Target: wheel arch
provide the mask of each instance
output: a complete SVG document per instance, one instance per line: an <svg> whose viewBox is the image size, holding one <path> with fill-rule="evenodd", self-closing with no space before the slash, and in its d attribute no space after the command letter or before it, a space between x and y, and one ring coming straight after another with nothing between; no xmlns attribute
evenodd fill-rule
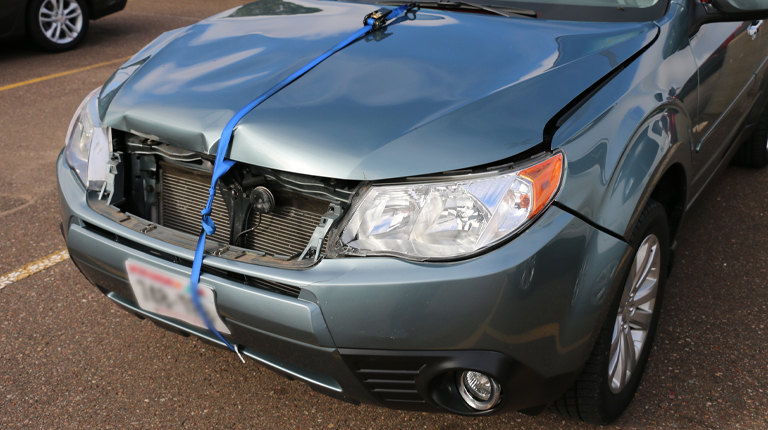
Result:
<svg viewBox="0 0 768 430"><path fill-rule="evenodd" d="M632 209L621 234L628 242L645 206L651 198L661 203L667 214L672 244L682 222L687 205L692 152L691 130L692 122L690 117L682 106L675 104L661 105L650 114L645 119L636 130L621 157L612 177L601 209L605 211L617 206L616 199L626 209ZM634 186L635 198L627 195L627 183L633 180L638 181Z"/></svg>
<svg viewBox="0 0 768 430"><path fill-rule="evenodd" d="M655 185L649 197L658 202L664 207L668 220L670 232L670 240L673 243L681 225L687 204L688 186L686 173L685 169L681 163L675 162L666 169L659 180Z"/></svg>
<svg viewBox="0 0 768 430"><path fill-rule="evenodd" d="M88 14L89 20L91 20L95 19L94 16L96 9L96 0L85 0L84 2L86 5L88 9Z"/></svg>
<svg viewBox="0 0 768 430"><path fill-rule="evenodd" d="M691 131L692 122L688 113L680 103L671 102L659 106L648 114L637 126L613 169L596 213L599 224L621 235L625 241L629 241L644 207L650 198L659 201L664 207L669 217L671 238L674 238L680 226L688 198L689 180L688 174L691 164Z"/></svg>

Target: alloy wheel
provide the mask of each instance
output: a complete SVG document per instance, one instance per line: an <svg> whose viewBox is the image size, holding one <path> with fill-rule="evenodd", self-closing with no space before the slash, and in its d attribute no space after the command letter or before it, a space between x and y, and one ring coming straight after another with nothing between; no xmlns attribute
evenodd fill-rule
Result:
<svg viewBox="0 0 768 430"><path fill-rule="evenodd" d="M81 33L83 26L83 12L79 4L74 0L45 0L41 6L38 15L38 21L44 35L51 41L58 44L64 44L72 42Z"/></svg>
<svg viewBox="0 0 768 430"><path fill-rule="evenodd" d="M647 236L638 248L627 280L614 326L610 350L610 358L608 370L610 389L614 394L620 393L629 382L645 343L653 317L661 272L661 259L658 238L652 234Z"/></svg>

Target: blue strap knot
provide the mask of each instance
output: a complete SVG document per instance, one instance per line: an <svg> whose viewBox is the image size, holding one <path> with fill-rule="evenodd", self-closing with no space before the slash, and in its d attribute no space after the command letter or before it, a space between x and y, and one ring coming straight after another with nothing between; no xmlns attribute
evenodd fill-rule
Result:
<svg viewBox="0 0 768 430"><path fill-rule="evenodd" d="M204 253L206 235L214 235L216 226L211 218L213 200L215 195L217 182L236 162L226 158L234 128L246 114L329 57L350 44L371 32L400 21L396 20L412 9L417 9L416 5L412 3L403 5L391 10L383 8L364 16L364 27L357 31L335 46L310 62L270 89L237 112L228 122L224 128L220 137L213 169L212 179L207 206L201 211L202 219L202 229L197 244L190 277L190 290L194 305L199 315L208 329L229 348L239 354L238 350L229 343L213 325L205 313L200 302L198 287Z"/></svg>
<svg viewBox="0 0 768 430"><path fill-rule="evenodd" d="M210 217L209 215L204 215L202 218L202 227L206 235L211 236L215 233L216 229L215 225L213 221Z"/></svg>

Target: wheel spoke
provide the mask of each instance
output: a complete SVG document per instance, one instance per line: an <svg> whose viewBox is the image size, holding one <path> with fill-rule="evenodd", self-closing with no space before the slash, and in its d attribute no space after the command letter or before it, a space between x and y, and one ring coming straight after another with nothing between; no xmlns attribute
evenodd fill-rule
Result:
<svg viewBox="0 0 768 430"><path fill-rule="evenodd" d="M641 330L648 330L650 326L653 315L653 312L638 308L636 308L634 313L629 317L630 325L634 328Z"/></svg>
<svg viewBox="0 0 768 430"><path fill-rule="evenodd" d="M614 330L609 356L612 361L618 349L621 330L621 323L620 318L617 318Z"/></svg>
<svg viewBox="0 0 768 430"><path fill-rule="evenodd" d="M645 269L649 254L648 244L644 241L638 248L635 258L633 267L635 274L636 282L638 278L638 275L642 273Z"/></svg>
<svg viewBox="0 0 768 430"><path fill-rule="evenodd" d="M73 11L74 10L78 9L78 6L76 2L72 2L63 12L64 15L66 15Z"/></svg>
<svg viewBox="0 0 768 430"><path fill-rule="evenodd" d="M67 20L64 24L64 28L70 33L70 37L75 37L79 32L78 28L75 25L68 21Z"/></svg>
<svg viewBox="0 0 768 430"><path fill-rule="evenodd" d="M57 23L56 25L56 29L55 34L53 40L57 41L60 39L61 31L61 27L62 27L60 23Z"/></svg>
<svg viewBox="0 0 768 430"><path fill-rule="evenodd" d="M634 340L631 334L631 330L627 330L624 334L624 342L626 350L626 367L627 373L631 373L635 366L636 362L635 345Z"/></svg>
<svg viewBox="0 0 768 430"><path fill-rule="evenodd" d="M43 22L56 22L56 18L51 17L51 18L44 17L40 17L40 21Z"/></svg>
<svg viewBox="0 0 768 430"><path fill-rule="evenodd" d="M627 359L626 340L622 333L620 333L620 344L618 366L617 365L618 371L618 390L623 390L625 385L627 369Z"/></svg>
<svg viewBox="0 0 768 430"><path fill-rule="evenodd" d="M640 306L647 303L656 298L657 293L658 281L657 279L651 280L649 279L636 294L635 297L634 302L636 306Z"/></svg>
<svg viewBox="0 0 768 430"><path fill-rule="evenodd" d="M62 27L63 30L66 35L66 37L70 38L74 38L75 36L70 30L68 27L67 23L65 23Z"/></svg>
<svg viewBox="0 0 768 430"><path fill-rule="evenodd" d="M615 377L617 371L620 366L621 361L618 353L609 363L609 383L612 384ZM618 346L620 340L616 340Z"/></svg>
<svg viewBox="0 0 768 430"><path fill-rule="evenodd" d="M72 24L70 24L72 28L71 27L71 32L73 36L72 36L73 38L78 36L80 32L80 29Z"/></svg>
<svg viewBox="0 0 768 430"><path fill-rule="evenodd" d="M64 16L68 19L71 19L79 17L82 13L81 10L78 9L73 12Z"/></svg>
<svg viewBox="0 0 768 430"><path fill-rule="evenodd" d="M638 251L638 257L643 251L643 259L641 265L635 267L639 275L635 277L634 283L632 289L632 294L636 294L638 290L642 285L646 279L651 269L654 255L656 251L656 247L649 243L645 243Z"/></svg>
<svg viewBox="0 0 768 430"><path fill-rule="evenodd" d="M621 385L621 374L623 367L624 360L623 357L623 337L621 332L618 332L616 338L614 341L616 345L616 351L615 362L610 364L613 364L612 368L609 368L609 379L612 381L616 380L618 373L618 377L619 389Z"/></svg>

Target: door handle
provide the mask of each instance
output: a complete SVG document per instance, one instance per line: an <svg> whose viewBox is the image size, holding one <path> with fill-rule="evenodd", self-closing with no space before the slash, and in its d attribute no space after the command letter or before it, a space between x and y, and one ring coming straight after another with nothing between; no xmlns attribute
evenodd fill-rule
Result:
<svg viewBox="0 0 768 430"><path fill-rule="evenodd" d="M763 24L763 20L758 20L760 21L753 21L752 25L748 28L747 32L750 37L754 40L757 36L758 33L760 29Z"/></svg>

